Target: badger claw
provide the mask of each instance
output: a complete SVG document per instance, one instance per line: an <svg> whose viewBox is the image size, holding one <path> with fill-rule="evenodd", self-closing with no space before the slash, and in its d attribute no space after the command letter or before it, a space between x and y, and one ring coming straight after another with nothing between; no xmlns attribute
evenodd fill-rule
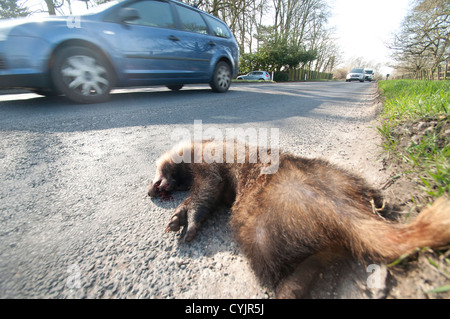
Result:
<svg viewBox="0 0 450 319"><path fill-rule="evenodd" d="M169 223L166 227L164 231L164 233L166 233L170 231L175 231L173 232L179 231L181 224L180 226L180 221L178 216L177 215L173 215Z"/></svg>
<svg viewBox="0 0 450 319"><path fill-rule="evenodd" d="M195 226L191 226L185 227L186 230L182 236L181 240L186 243L187 242L189 242L193 240L197 232L198 227L194 225Z"/></svg>
<svg viewBox="0 0 450 319"><path fill-rule="evenodd" d="M172 216L169 222L164 231L164 233L166 233L170 231L174 231L175 232L180 230L181 226L185 226L187 223L187 216L188 206L183 203L176 209L176 210L174 214Z"/></svg>

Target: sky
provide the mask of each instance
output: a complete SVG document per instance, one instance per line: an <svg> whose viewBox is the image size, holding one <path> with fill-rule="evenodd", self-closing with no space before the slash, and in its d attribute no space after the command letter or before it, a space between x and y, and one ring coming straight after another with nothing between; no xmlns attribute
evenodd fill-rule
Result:
<svg viewBox="0 0 450 319"><path fill-rule="evenodd" d="M330 25L336 28L335 35L343 56L344 61L350 60L354 57L363 57L367 61L372 61L376 63L383 63L384 67L380 70L384 73L392 73L392 69L388 65L390 61L389 55L390 51L385 44L391 39L394 32L399 30L402 20L406 16L409 6L410 0L329 0L332 10L332 17L329 21ZM360 66L363 67L371 67L369 66Z"/></svg>

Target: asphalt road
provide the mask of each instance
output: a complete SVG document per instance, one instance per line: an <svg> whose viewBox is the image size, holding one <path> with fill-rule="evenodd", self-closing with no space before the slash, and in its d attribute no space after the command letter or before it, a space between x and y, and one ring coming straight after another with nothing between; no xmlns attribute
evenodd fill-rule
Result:
<svg viewBox="0 0 450 319"><path fill-rule="evenodd" d="M76 105L62 98L45 98L34 94L0 95L0 298L271 298L272 293L257 283L238 247L233 243L227 223L229 216L227 211L219 212L205 224L193 242L184 245L178 241L179 234L163 234L164 229L174 209L187 194L177 193L172 201L153 200L146 195L157 157L173 145L170 134L177 128L186 128L193 132L194 120L201 120L204 128L215 127L224 132L226 128L278 128L280 147L302 156L321 156L344 162L352 157L348 151L358 137L358 130L374 118L373 102L377 85L372 83L317 82L313 83L262 84L235 84L226 94L215 94L206 86L188 86L176 93L163 88L116 90L109 102L95 105Z"/></svg>

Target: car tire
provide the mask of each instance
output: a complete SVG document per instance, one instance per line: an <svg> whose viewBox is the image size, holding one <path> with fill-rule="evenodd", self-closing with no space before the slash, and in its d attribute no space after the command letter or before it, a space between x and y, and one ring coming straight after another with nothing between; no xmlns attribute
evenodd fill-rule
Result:
<svg viewBox="0 0 450 319"><path fill-rule="evenodd" d="M228 90L231 85L231 81L232 75L231 68L229 64L223 61L220 61L216 66L214 70L212 80L210 83L211 88L214 92L223 93L228 91Z"/></svg>
<svg viewBox="0 0 450 319"><path fill-rule="evenodd" d="M53 82L57 90L73 101L80 103L99 103L108 100L110 91L113 85L113 73L103 57L93 50L85 47L74 47L73 46L63 48L56 52L51 72Z"/></svg>
<svg viewBox="0 0 450 319"><path fill-rule="evenodd" d="M167 86L170 90L174 91L178 91L184 86L182 85L169 85Z"/></svg>

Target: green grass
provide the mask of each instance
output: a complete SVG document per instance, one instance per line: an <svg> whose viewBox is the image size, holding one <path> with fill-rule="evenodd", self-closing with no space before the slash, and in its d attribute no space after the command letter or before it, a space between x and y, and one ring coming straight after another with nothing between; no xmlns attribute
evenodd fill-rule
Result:
<svg viewBox="0 0 450 319"><path fill-rule="evenodd" d="M450 98L450 81L399 80L393 80L389 81L379 81L379 88L386 99L384 110L384 114L388 117L396 121L400 121L411 120L448 113Z"/></svg>
<svg viewBox="0 0 450 319"><path fill-rule="evenodd" d="M450 193L450 138L448 134L450 116L448 111L450 107L450 81L392 80L379 82L379 90L384 101L384 108L381 114L381 125L377 128L384 138L383 148L388 156L401 162L405 174L410 176L420 183L427 194L433 197L437 197ZM426 130L417 138L404 141L418 132L411 132L412 128L421 121L427 123L433 122L433 127Z"/></svg>

